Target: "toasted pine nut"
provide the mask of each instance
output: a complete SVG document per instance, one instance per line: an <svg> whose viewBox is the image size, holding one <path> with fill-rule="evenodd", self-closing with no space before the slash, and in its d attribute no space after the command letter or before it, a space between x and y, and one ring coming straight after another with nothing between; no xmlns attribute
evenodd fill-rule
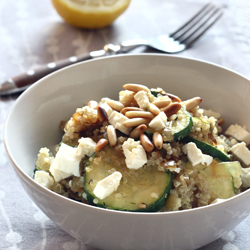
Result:
<svg viewBox="0 0 250 250"><path fill-rule="evenodd" d="M155 132L153 135L153 142L155 146L157 149L161 149L163 145L163 140L162 136L159 132Z"/></svg>
<svg viewBox="0 0 250 250"><path fill-rule="evenodd" d="M142 202L140 203L136 206L140 209L146 209L147 208L147 204Z"/></svg>
<svg viewBox="0 0 250 250"><path fill-rule="evenodd" d="M168 97L173 101L171 102L176 102L180 103L181 101L181 100L178 96L168 93L166 93Z"/></svg>
<svg viewBox="0 0 250 250"><path fill-rule="evenodd" d="M92 100L88 102L88 105L90 108L97 109L98 105L98 103L96 101Z"/></svg>
<svg viewBox="0 0 250 250"><path fill-rule="evenodd" d="M149 110L153 115L157 116L160 112L160 109L157 107L152 103L151 102L149 106Z"/></svg>
<svg viewBox="0 0 250 250"><path fill-rule="evenodd" d="M142 124L140 125L134 129L130 132L129 137L132 138L136 139L140 137L140 134L144 133L146 131L147 127L145 124Z"/></svg>
<svg viewBox="0 0 250 250"><path fill-rule="evenodd" d="M115 110L120 112L124 107L124 106L121 102L113 100L108 100L107 103L111 108Z"/></svg>
<svg viewBox="0 0 250 250"><path fill-rule="evenodd" d="M219 118L218 120L217 118L218 125L220 126L224 125L225 121L224 122L223 118Z"/></svg>
<svg viewBox="0 0 250 250"><path fill-rule="evenodd" d="M147 92L147 93L151 91L144 85L138 84L129 83L124 85L123 86L124 89L136 92L143 91Z"/></svg>
<svg viewBox="0 0 250 250"><path fill-rule="evenodd" d="M131 111L145 111L141 108L135 107L126 107L124 108L119 112L122 113L124 116L126 112Z"/></svg>
<svg viewBox="0 0 250 250"><path fill-rule="evenodd" d="M154 145L153 144L148 137L144 134L140 134L140 140L142 145L145 150L145 151L150 152L152 152L154 148Z"/></svg>
<svg viewBox="0 0 250 250"><path fill-rule="evenodd" d="M161 110L164 112L165 112L166 116L168 117L172 115L177 113L181 108L181 104L176 102L174 103L172 103L165 108Z"/></svg>
<svg viewBox="0 0 250 250"><path fill-rule="evenodd" d="M100 106L98 106L97 111L98 117L100 121L101 122L108 121L108 116L105 110L106 109L104 109Z"/></svg>
<svg viewBox="0 0 250 250"><path fill-rule="evenodd" d="M95 152L98 152L102 150L108 143L109 142L105 139L104 138L100 139L97 143L95 147Z"/></svg>
<svg viewBox="0 0 250 250"><path fill-rule="evenodd" d="M129 111L125 113L125 116L129 118L138 118L153 119L154 117L154 116L151 112L143 111Z"/></svg>
<svg viewBox="0 0 250 250"><path fill-rule="evenodd" d="M134 118L126 120L123 124L125 127L135 127L142 124L146 124L148 123L148 119L142 118Z"/></svg>
<svg viewBox="0 0 250 250"><path fill-rule="evenodd" d="M155 106L159 108L163 108L167 106L172 102L170 98L168 99L156 100L153 102L152 102Z"/></svg>
<svg viewBox="0 0 250 250"><path fill-rule="evenodd" d="M117 137L115 129L112 125L108 125L110 126L107 126L107 134L109 143L111 147L115 146L117 142Z"/></svg>
<svg viewBox="0 0 250 250"><path fill-rule="evenodd" d="M202 102L202 98L198 97L193 97L195 98L192 98L181 103L186 106L186 110L189 111L190 111L197 106Z"/></svg>
<svg viewBox="0 0 250 250"><path fill-rule="evenodd" d="M81 115L80 114L76 112L76 113L73 114L72 117L77 124L79 124L80 123L79 118Z"/></svg>

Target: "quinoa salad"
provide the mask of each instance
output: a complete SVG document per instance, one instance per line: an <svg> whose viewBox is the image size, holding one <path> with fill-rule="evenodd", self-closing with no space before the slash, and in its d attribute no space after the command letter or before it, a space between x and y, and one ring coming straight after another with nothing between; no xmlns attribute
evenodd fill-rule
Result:
<svg viewBox="0 0 250 250"><path fill-rule="evenodd" d="M80 202L108 209L138 212L163 212L190 209L221 202L238 194L250 187L250 152L248 148L250 141L250 134L243 125L232 124L223 131L221 127L224 123L223 116L215 110L201 108L202 97L195 97L185 100L160 88L152 89L140 84L130 83L123 85L123 89L119 92L116 100L105 97L100 100L89 100L86 106L77 109L69 120L60 122L60 126L64 133L60 142L53 148L42 147L38 153L34 175L34 180L41 185L61 195Z"/></svg>

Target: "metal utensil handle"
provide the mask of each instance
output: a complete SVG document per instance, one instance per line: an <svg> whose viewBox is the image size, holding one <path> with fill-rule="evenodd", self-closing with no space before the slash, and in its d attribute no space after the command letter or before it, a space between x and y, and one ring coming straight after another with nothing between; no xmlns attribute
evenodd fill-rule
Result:
<svg viewBox="0 0 250 250"><path fill-rule="evenodd" d="M65 67L73 64L79 62L87 60L92 59L92 55L91 57L90 54L80 56L76 57L72 57L55 62L52 62L33 70L30 70L25 73L16 76L12 78L12 79L18 88L23 87L34 83L43 77L49 74Z"/></svg>

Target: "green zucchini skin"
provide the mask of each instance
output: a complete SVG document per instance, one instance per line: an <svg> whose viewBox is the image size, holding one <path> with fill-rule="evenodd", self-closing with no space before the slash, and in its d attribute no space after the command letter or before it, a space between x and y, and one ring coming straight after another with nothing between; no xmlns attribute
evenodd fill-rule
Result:
<svg viewBox="0 0 250 250"><path fill-rule="evenodd" d="M181 120L173 121L172 124L172 138L166 141L172 142L170 141L179 141L181 140L190 134L193 126L193 120L191 114L188 112L186 110L184 106L182 106L182 108L178 111L176 115L181 115L182 117L182 119ZM155 131L151 128L148 128L145 132L145 133L151 140Z"/></svg>
<svg viewBox="0 0 250 250"><path fill-rule="evenodd" d="M114 149L107 146L105 150L104 158L100 161L100 156L97 152L90 163L88 160L85 165L84 182L84 187L85 199L92 205L108 209L135 212L155 212L159 211L164 207L170 191L172 187L172 175L170 171L162 172L154 168L151 170L142 169L146 167L144 165L141 170L134 170L130 172L132 180L127 179L129 170L125 167L125 157L122 155L117 153ZM93 192L94 188L98 181L110 175L106 172L113 168L116 168L116 170L122 173L123 177L117 190L117 191L102 200L98 199ZM117 156L120 162L122 162L120 167L111 164L107 164L111 155L113 156ZM122 193L127 192L120 201L116 201L116 194L124 194ZM142 184L144 179L149 179L149 184L145 186ZM144 208L137 207L140 202L148 205ZM159 197L151 197L151 193L156 193ZM96 178L96 183L94 184L89 181L94 179L92 178ZM101 163L95 164L95 157ZM86 168L92 168L91 172ZM138 189L135 192L133 188ZM137 179L133 178L137 176Z"/></svg>
<svg viewBox="0 0 250 250"><path fill-rule="evenodd" d="M178 128L177 127L176 131L172 131L175 133L173 135L174 141L178 141L181 140L190 134L193 126L193 121L192 117L189 112L188 113L183 105L181 109L177 114L181 112L183 115L185 120L183 121L184 125L184 128L181 128L178 132Z"/></svg>
<svg viewBox="0 0 250 250"><path fill-rule="evenodd" d="M213 146L209 144L199 140L195 139L190 136L186 136L186 137L182 139L182 142L187 143L191 142L195 143L198 148L203 152L223 162L227 162L230 161L230 157L226 154L219 150Z"/></svg>

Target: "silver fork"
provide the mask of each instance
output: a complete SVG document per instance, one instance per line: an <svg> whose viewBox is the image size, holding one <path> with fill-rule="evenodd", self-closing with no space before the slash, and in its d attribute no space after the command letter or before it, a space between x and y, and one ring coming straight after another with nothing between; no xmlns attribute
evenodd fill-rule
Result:
<svg viewBox="0 0 250 250"><path fill-rule="evenodd" d="M174 32L168 35L162 35L156 38L146 39L148 40L140 39L136 39L122 42L120 45L115 45L111 44L105 45L103 50L90 52L93 57L116 54L121 53L126 53L140 46L146 46L151 49L170 54L178 53L182 51L191 47L209 28L217 22L217 21L223 14L221 7L216 6L210 3L208 3L200 10L188 21L184 24L178 29Z"/></svg>
<svg viewBox="0 0 250 250"><path fill-rule="evenodd" d="M207 4L187 22L174 32L169 35L162 35L156 38L146 40L140 39L136 39L123 42L119 45L108 44L101 50L91 52L87 55L74 56L60 61L49 63L37 69L31 70L7 80L7 81L0 85L0 96L5 96L21 92L28 88L29 86L41 78L57 70L73 64L79 62L95 58L111 55L126 53L140 46L145 46L148 48L165 53L177 53L189 48L221 17L223 13L221 8L209 3Z"/></svg>

